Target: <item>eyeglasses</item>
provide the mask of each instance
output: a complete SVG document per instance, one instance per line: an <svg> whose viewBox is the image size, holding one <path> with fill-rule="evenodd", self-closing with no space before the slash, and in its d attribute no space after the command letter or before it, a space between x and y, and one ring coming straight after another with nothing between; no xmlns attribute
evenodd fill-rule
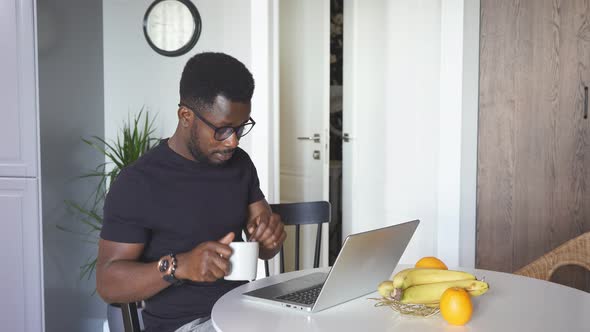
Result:
<svg viewBox="0 0 590 332"><path fill-rule="evenodd" d="M179 107L184 107L192 111L193 113L198 118L204 123L214 130L214 138L218 141L224 141L235 133L238 139L248 134L252 129L256 123L251 117L244 123L236 127L228 126L217 127L204 118L204 117L194 110L186 105L180 102Z"/></svg>

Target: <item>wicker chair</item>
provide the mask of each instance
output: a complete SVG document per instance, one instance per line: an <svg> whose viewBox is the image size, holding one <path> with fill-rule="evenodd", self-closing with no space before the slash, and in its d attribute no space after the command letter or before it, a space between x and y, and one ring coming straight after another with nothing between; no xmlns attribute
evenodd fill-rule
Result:
<svg viewBox="0 0 590 332"><path fill-rule="evenodd" d="M566 242L525 266L515 272L515 274L545 280L549 280L554 272L560 267L567 265L575 265L583 267L590 271L590 231Z"/></svg>

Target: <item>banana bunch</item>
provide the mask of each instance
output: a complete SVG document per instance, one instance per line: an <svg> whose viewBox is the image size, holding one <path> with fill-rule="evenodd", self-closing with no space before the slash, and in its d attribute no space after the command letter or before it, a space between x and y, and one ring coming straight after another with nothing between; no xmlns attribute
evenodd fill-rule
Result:
<svg viewBox="0 0 590 332"><path fill-rule="evenodd" d="M477 280L475 276L469 273L460 271L420 268L411 268L399 272L394 276L393 280L384 281L378 287L379 294L387 298L393 298L403 303L412 304L422 304L430 306L438 306L441 297L445 290L452 287L459 287L464 289L472 296L478 296L483 294L489 289L489 285L485 282Z"/></svg>

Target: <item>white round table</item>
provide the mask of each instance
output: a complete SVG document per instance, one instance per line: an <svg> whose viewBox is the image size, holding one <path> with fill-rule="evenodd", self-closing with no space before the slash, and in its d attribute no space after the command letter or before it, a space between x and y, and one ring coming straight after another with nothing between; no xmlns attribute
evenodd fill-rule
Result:
<svg viewBox="0 0 590 332"><path fill-rule="evenodd" d="M376 292L313 314L290 310L246 299L242 294L246 292L313 271L309 270L292 272L261 279L241 286L229 292L219 299L212 309L212 322L217 331L224 332L273 331L297 332L304 331L403 331L407 332L450 331L496 332L523 331L561 331L575 332L590 331L590 294L585 292L550 282L504 273L475 269L459 268L475 274L478 279L484 278L490 285L490 290L484 295L474 298L474 311L471 321L463 327L456 327L447 324L440 315L424 318L401 316L388 307L374 307L375 301L367 299L379 296ZM409 267L400 264L395 271ZM328 268L321 268L317 271L328 271Z"/></svg>

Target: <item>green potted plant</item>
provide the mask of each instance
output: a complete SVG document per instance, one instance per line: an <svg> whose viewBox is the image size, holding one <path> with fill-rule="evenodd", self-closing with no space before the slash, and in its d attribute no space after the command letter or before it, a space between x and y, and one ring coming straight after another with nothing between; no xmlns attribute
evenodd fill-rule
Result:
<svg viewBox="0 0 590 332"><path fill-rule="evenodd" d="M142 108L133 118L129 118L119 133L116 140L110 141L94 136L89 139L82 138L84 143L100 152L105 157L105 161L96 166L94 170L86 174L80 176L80 178L94 178L98 179L97 185L91 196L84 204L71 200L64 201L69 210L76 214L78 220L89 230L85 233L74 232L64 226L58 226L59 229L81 235L87 240L97 243L103 220L102 207L110 186L117 177L121 170L137 160L157 143L158 139L154 137L154 119L150 118L149 113ZM122 330L122 322L120 310L109 304L107 311L109 322L109 327L112 332ZM90 279L95 271L97 259L93 254L80 268L80 278Z"/></svg>

